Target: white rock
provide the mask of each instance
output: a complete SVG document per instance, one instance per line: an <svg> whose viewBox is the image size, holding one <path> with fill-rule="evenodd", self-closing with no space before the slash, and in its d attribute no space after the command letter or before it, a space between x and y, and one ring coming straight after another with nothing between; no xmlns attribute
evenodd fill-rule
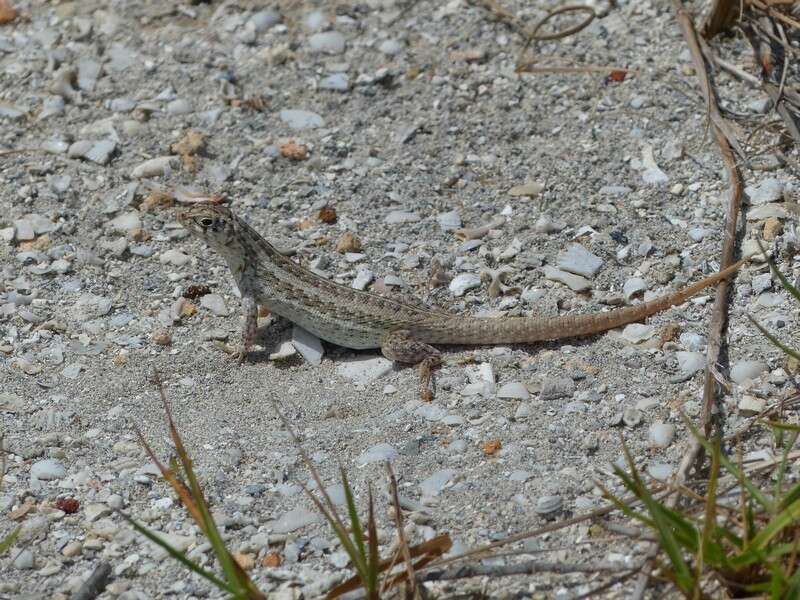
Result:
<svg viewBox="0 0 800 600"><path fill-rule="evenodd" d="M344 92L348 91L350 87L349 76L345 73L334 73L321 79L319 83L319 88L325 90Z"/></svg>
<svg viewBox="0 0 800 600"><path fill-rule="evenodd" d="M159 261L163 264L170 264L179 267L186 265L191 261L191 257L175 249L170 249L163 252L159 255Z"/></svg>
<svg viewBox="0 0 800 600"><path fill-rule="evenodd" d="M116 141L108 139L96 142L82 155L87 159L95 163L102 165L106 165L110 160L112 155L116 149Z"/></svg>
<svg viewBox="0 0 800 600"><path fill-rule="evenodd" d="M508 190L508 194L514 197L534 197L540 194L545 188L543 183L533 181L515 186Z"/></svg>
<svg viewBox="0 0 800 600"><path fill-rule="evenodd" d="M591 282L582 276L571 274L550 266L544 266L543 271L546 279L559 282L564 284L574 291L581 292L590 290L592 286Z"/></svg>
<svg viewBox="0 0 800 600"><path fill-rule="evenodd" d="M367 464L379 462L392 462L399 456L399 452L391 445L387 443L380 443L370 447L361 454L359 456L356 460L357 463L362 466Z"/></svg>
<svg viewBox="0 0 800 600"><path fill-rule="evenodd" d="M673 468L671 465L663 463L651 463L647 469L648 474L655 479L659 481L666 481L672 476Z"/></svg>
<svg viewBox="0 0 800 600"><path fill-rule="evenodd" d="M452 279L449 285L449 289L454 296L458 297L463 296L466 291L479 287L481 284L481 279L477 274L471 273L462 273Z"/></svg>
<svg viewBox="0 0 800 600"><path fill-rule="evenodd" d="M509 382L500 387L500 388L497 392L497 397L505 399L515 399L526 400L530 398L530 394L526 386L520 382Z"/></svg>
<svg viewBox="0 0 800 600"><path fill-rule="evenodd" d="M229 316L229 311L224 300L220 294L208 294L201 296L200 305L207 309L217 316Z"/></svg>
<svg viewBox="0 0 800 600"><path fill-rule="evenodd" d="M60 461L55 459L45 459L36 462L31 466L30 473L31 478L41 480L54 480L63 478L66 474L66 469Z"/></svg>
<svg viewBox="0 0 800 600"><path fill-rule="evenodd" d="M131 173L132 178L144 178L157 177L165 174L175 168L177 164L177 157L173 156L162 156L150 159L138 165Z"/></svg>
<svg viewBox="0 0 800 600"><path fill-rule="evenodd" d="M644 170L642 174L642 178L645 184L650 185L660 185L665 184L670 180L665 172L659 168L655 161L653 154L653 148L649 145L644 145L642 149L642 163Z"/></svg>
<svg viewBox="0 0 800 600"><path fill-rule="evenodd" d="M16 239L19 241L29 241L35 239L35 233L31 222L27 219L18 219L13 222L16 232Z"/></svg>
<svg viewBox="0 0 800 600"><path fill-rule="evenodd" d="M141 229L142 225L141 219L137 211L129 211L131 212L124 213L111 220L109 224L113 230L124 233L128 233L137 229Z"/></svg>
<svg viewBox="0 0 800 600"><path fill-rule="evenodd" d="M418 222L422 218L416 213L396 210L388 213L384 219L384 222L388 224L398 224Z"/></svg>
<svg viewBox="0 0 800 600"><path fill-rule="evenodd" d="M422 403L414 410L413 415L434 422L442 420L446 415L446 411L442 408L435 404L429 403Z"/></svg>
<svg viewBox="0 0 800 600"><path fill-rule="evenodd" d="M298 353L291 341L285 341L280 344L277 350L269 355L269 360L274 361L279 361L284 360Z"/></svg>
<svg viewBox="0 0 800 600"><path fill-rule="evenodd" d="M631 323L624 327L621 337L632 344L637 344L649 339L655 334L656 328L650 325L639 323Z"/></svg>
<svg viewBox="0 0 800 600"><path fill-rule="evenodd" d="M678 351L676 354L678 365L681 371L685 375L692 375L705 368L706 358L704 354L697 352Z"/></svg>
<svg viewBox="0 0 800 600"><path fill-rule="evenodd" d="M292 129L299 130L319 127L323 127L325 123L322 117L318 114L311 111L296 109L285 109L280 111L279 115L280 119Z"/></svg>
<svg viewBox="0 0 800 600"><path fill-rule="evenodd" d="M288 533L317 522L320 518L320 514L301 508L297 508L287 512L282 515L275 521L271 523L271 528L274 533Z"/></svg>
<svg viewBox="0 0 800 600"><path fill-rule="evenodd" d="M382 42L379 47L379 51L384 54L388 56L395 56L399 54L403 51L403 44L395 40L391 39L387 39Z"/></svg>
<svg viewBox="0 0 800 600"><path fill-rule="evenodd" d="M393 363L387 359L382 357L367 358L359 357L337 365L336 371L339 376L352 381L357 384L365 385L372 382L389 373L392 369Z"/></svg>
<svg viewBox="0 0 800 600"><path fill-rule="evenodd" d="M702 228L692 228L687 232L690 239L695 242L700 242L706 237L714 231Z"/></svg>
<svg viewBox="0 0 800 600"><path fill-rule="evenodd" d="M450 469L446 469L437 471L420 483L423 497L433 497L438 495L452 479L455 475L457 471Z"/></svg>
<svg viewBox="0 0 800 600"><path fill-rule="evenodd" d="M34 568L35 564L34 556L32 552L27 548L15 553L11 553L16 555L14 556L13 564L16 569L23 570L29 570Z"/></svg>
<svg viewBox="0 0 800 600"><path fill-rule="evenodd" d="M566 227L566 223L562 221L555 221L548 215L541 215L534 225L534 231L538 233L546 233L546 234L558 232Z"/></svg>
<svg viewBox="0 0 800 600"><path fill-rule="evenodd" d="M789 217L787 210L782 205L774 203L769 203L753 207L746 212L746 219L749 221L754 221L763 220L772 217L780 219L785 219Z"/></svg>
<svg viewBox="0 0 800 600"><path fill-rule="evenodd" d="M358 271L351 285L355 289L363 291L374 279L374 273L366 267L361 267Z"/></svg>
<svg viewBox="0 0 800 600"><path fill-rule="evenodd" d="M185 552L196 543L197 539L195 536L172 533L168 533L155 530L151 530L157 537L180 552ZM149 542L151 550L151 556L156 559L162 559L168 556L167 551L152 542Z"/></svg>
<svg viewBox="0 0 800 600"><path fill-rule="evenodd" d="M319 53L324 53L333 55L343 53L345 49L345 39L343 35L336 31L327 31L313 34L309 39L309 45L312 52Z"/></svg>
<svg viewBox="0 0 800 600"><path fill-rule="evenodd" d="M637 277L632 277L627 279L623 287L623 291L626 301L630 302L635 297L639 295L643 295L648 288L648 284L644 279Z"/></svg>
<svg viewBox="0 0 800 600"><path fill-rule="evenodd" d="M783 200L784 183L779 180L774 178L770 178L753 185L745 187L744 191L747 195L751 205L761 205L773 202L777 202Z"/></svg>
<svg viewBox="0 0 800 600"><path fill-rule="evenodd" d="M166 113L173 115L179 115L188 114L194 111L191 103L187 100L182 98L177 99L173 100L166 105Z"/></svg>
<svg viewBox="0 0 800 600"><path fill-rule="evenodd" d="M461 218L457 210L444 213L437 214L437 220L442 231L452 231L461 228L462 224Z"/></svg>
<svg viewBox="0 0 800 600"><path fill-rule="evenodd" d="M738 410L741 416L753 416L761 413L766 406L766 399L760 398L747 394L743 394L738 403Z"/></svg>
<svg viewBox="0 0 800 600"><path fill-rule="evenodd" d="M675 425L658 422L652 424L649 429L649 440L651 445L656 448L665 448L669 446L673 440L675 433Z"/></svg>
<svg viewBox="0 0 800 600"><path fill-rule="evenodd" d="M680 335L679 340L685 349L691 351L699 351L706 343L705 337L699 334L692 332L685 332Z"/></svg>
<svg viewBox="0 0 800 600"><path fill-rule="evenodd" d="M557 266L562 270L588 278L593 278L601 268L603 263L602 259L593 254L580 244L573 243L568 246L566 250L560 253L557 258Z"/></svg>
<svg viewBox="0 0 800 600"><path fill-rule="evenodd" d="M292 331L292 343L297 350L304 358L309 363L315 365L321 364L324 353L324 349L320 339L299 326L295 325Z"/></svg>
<svg viewBox="0 0 800 600"><path fill-rule="evenodd" d="M730 375L731 380L740 385L749 380L755 380L768 369L768 365L762 361L752 360L737 361L731 368Z"/></svg>

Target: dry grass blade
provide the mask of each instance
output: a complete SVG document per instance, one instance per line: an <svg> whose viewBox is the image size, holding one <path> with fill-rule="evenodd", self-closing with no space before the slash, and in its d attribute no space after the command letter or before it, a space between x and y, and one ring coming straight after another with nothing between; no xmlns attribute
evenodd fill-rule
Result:
<svg viewBox="0 0 800 600"><path fill-rule="evenodd" d="M413 568L417 570L425 566L448 551L452 546L452 541L448 534L440 534L432 539L407 548L411 559L420 559L413 563ZM329 592L327 598L335 598L344 594L358 589L361 585L358 577L353 577L338 585ZM397 564L397 559L393 557L379 562L380 573ZM396 585L407 579L407 573L401 573L391 579L388 588Z"/></svg>
<svg viewBox="0 0 800 600"><path fill-rule="evenodd" d="M408 542L405 536L403 516L399 498L397 479L392 468L391 463L387 462L386 467L389 477L391 498L395 514L395 524L397 532L399 550L402 556L406 569L409 584L411 588L410 592L413 597L418 594L416 578L411 556L408 545Z"/></svg>

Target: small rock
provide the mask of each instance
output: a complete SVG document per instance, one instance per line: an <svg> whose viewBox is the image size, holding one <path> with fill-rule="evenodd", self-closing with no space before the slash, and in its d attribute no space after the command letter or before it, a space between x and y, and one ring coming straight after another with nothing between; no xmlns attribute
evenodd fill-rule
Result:
<svg viewBox="0 0 800 600"><path fill-rule="evenodd" d="M29 241L35 239L35 233L31 222L27 219L18 219L13 222L16 232L16 239L19 241Z"/></svg>
<svg viewBox="0 0 800 600"><path fill-rule="evenodd" d="M309 45L312 52L317 53L324 53L334 55L343 53L345 49L345 39L343 35L336 31L327 31L313 34L309 39Z"/></svg>
<svg viewBox="0 0 800 600"><path fill-rule="evenodd" d="M270 9L264 9L266 10L261 10L253 14L248 21L256 32L260 33L276 25L281 22L281 15L277 11Z"/></svg>
<svg viewBox="0 0 800 600"><path fill-rule="evenodd" d="M569 377L557 378L547 377L542 381L540 395L541 401L548 401L566 397L572 397L576 389L575 382Z"/></svg>
<svg viewBox="0 0 800 600"><path fill-rule="evenodd" d="M541 215L534 225L534 231L538 233L544 233L546 234L559 232L566 227L566 223L562 221L555 221L548 215Z"/></svg>
<svg viewBox="0 0 800 600"><path fill-rule="evenodd" d="M383 40L378 48L379 51L387 56L396 56L403 51L403 44L402 44L396 40Z"/></svg>
<svg viewBox="0 0 800 600"><path fill-rule="evenodd" d="M628 427L632 428L637 426L641 423L642 419L642 413L639 409L629 407L624 410L622 414L622 420L624 424Z"/></svg>
<svg viewBox="0 0 800 600"><path fill-rule="evenodd" d="M601 268L603 263L602 259L593 254L580 244L573 243L568 246L566 250L559 254L557 258L557 266L564 271L565 271L588 278L593 278Z"/></svg>
<svg viewBox="0 0 800 600"><path fill-rule="evenodd" d="M348 91L350 87L348 74L344 73L334 73L321 79L319 83L319 88L325 90L344 92Z"/></svg>
<svg viewBox="0 0 800 600"><path fill-rule="evenodd" d="M537 182L527 182L527 183L515 186L508 190L508 194L514 197L534 197L539 195L545 188L544 184Z"/></svg>
<svg viewBox="0 0 800 600"><path fill-rule="evenodd" d="M281 361L286 359L297 354L297 351L294 345L289 341L285 341L280 344L277 350L269 355L269 360L274 361Z"/></svg>
<svg viewBox="0 0 800 600"><path fill-rule="evenodd" d="M455 230L461 228L462 224L461 218L457 210L444 213L437 214L437 220L442 231L446 232Z"/></svg>
<svg viewBox="0 0 800 600"><path fill-rule="evenodd" d="M218 294L208 294L201 296L200 305L207 309L217 316L228 316L229 312L222 296Z"/></svg>
<svg viewBox="0 0 800 600"><path fill-rule="evenodd" d="M27 114L24 110L14 105L4 102L0 102L0 117L6 118L10 120L15 121L22 119Z"/></svg>
<svg viewBox="0 0 800 600"><path fill-rule="evenodd" d="M379 443L369 448L360 455L355 461L360 465L364 465L379 462L392 462L399 456L399 452L392 446L386 443Z"/></svg>
<svg viewBox="0 0 800 600"><path fill-rule="evenodd" d="M110 140L102 140L95 143L83 154L85 158L97 164L104 165L108 164L116 148L116 141Z"/></svg>
<svg viewBox="0 0 800 600"><path fill-rule="evenodd" d="M563 505L562 497L558 495L549 495L538 498L536 505L534 509L537 514L544 515L548 515L560 511Z"/></svg>
<svg viewBox="0 0 800 600"><path fill-rule="evenodd" d="M338 375L355 383L365 385L374 381L385 375L391 371L393 365L391 361L382 357L364 358L359 357L337 365L336 371Z"/></svg>
<svg viewBox="0 0 800 600"><path fill-rule="evenodd" d="M783 232L783 226L779 219L775 217L769 217L765 222L763 228L763 238L767 241L773 241Z"/></svg>
<svg viewBox="0 0 800 600"><path fill-rule="evenodd" d="M61 479L66 475L66 470L62 463L55 459L46 459L35 462L31 467L30 472L31 478L45 481Z"/></svg>
<svg viewBox="0 0 800 600"><path fill-rule="evenodd" d="M320 517L318 513L301 508L296 508L285 513L275 521L272 524L271 528L274 533L288 533L317 522Z"/></svg>
<svg viewBox="0 0 800 600"><path fill-rule="evenodd" d="M179 98L174 100L173 100L166 105L166 113L173 115L179 115L188 114L193 112L193 108L191 104L188 100Z"/></svg>
<svg viewBox="0 0 800 600"><path fill-rule="evenodd" d="M479 287L481 284L481 278L477 274L471 273L462 273L453 278L449 285L449 290L457 297L463 296L466 291Z"/></svg>
<svg viewBox="0 0 800 600"><path fill-rule="evenodd" d="M395 210L388 213L384 219L384 222L388 224L400 224L417 222L421 220L421 218L418 214L409 212Z"/></svg>
<svg viewBox="0 0 800 600"><path fill-rule="evenodd" d="M497 392L497 397L504 399L515 399L526 400L530 398L530 394L526 386L520 382L509 382L501 387Z"/></svg>
<svg viewBox="0 0 800 600"><path fill-rule="evenodd" d="M667 481L671 477L673 470L671 465L663 463L651 463L647 469L648 474L655 479L659 481Z"/></svg>
<svg viewBox="0 0 800 600"><path fill-rule="evenodd" d="M676 431L674 425L658 422L652 424L649 429L649 440L651 445L656 448L665 448L669 446L673 440Z"/></svg>
<svg viewBox="0 0 800 600"><path fill-rule="evenodd" d="M34 568L35 562L33 553L29 549L24 549L17 554L13 561L14 567L20 570L29 570Z"/></svg>
<svg viewBox="0 0 800 600"><path fill-rule="evenodd" d="M699 334L692 332L685 332L680 335L679 340L682 345L686 350L693 351L700 351L706 343L705 337Z"/></svg>
<svg viewBox="0 0 800 600"><path fill-rule="evenodd" d="M307 110L291 109L285 109L280 111L279 116L281 120L292 129L298 130L315 128L324 126L324 121L322 117L316 113Z"/></svg>
<svg viewBox="0 0 800 600"><path fill-rule="evenodd" d="M636 277L627 279L623 287L623 291L626 301L630 302L634 298L644 294L648 287L647 283L644 279Z"/></svg>
<svg viewBox="0 0 800 600"><path fill-rule="evenodd" d="M741 416L754 416L762 413L766 406L766 399L760 398L747 394L743 394L738 403L738 410Z"/></svg>
<svg viewBox="0 0 800 600"><path fill-rule="evenodd" d="M72 558L82 553L83 547L82 543L78 541L72 541L67 544L62 548L61 553L64 557L68 558Z"/></svg>
<svg viewBox="0 0 800 600"><path fill-rule="evenodd" d="M714 231L702 228L693 228L688 231L688 235L691 240L695 242L700 242L706 237Z"/></svg>
<svg viewBox="0 0 800 600"><path fill-rule="evenodd" d="M320 339L299 326L295 325L292 331L292 344L308 363L315 365L321 364L324 353L324 349Z"/></svg>
<svg viewBox="0 0 800 600"><path fill-rule="evenodd" d="M786 209L782 205L775 203L769 203L756 206L748 210L746 214L746 220L751 221L757 221L770 218L783 219L787 219L789 215Z"/></svg>
<svg viewBox="0 0 800 600"><path fill-rule="evenodd" d="M446 469L437 471L420 483L420 486L423 496L428 497L438 496L439 494L451 480L455 476L456 472L451 469Z"/></svg>
<svg viewBox="0 0 800 600"><path fill-rule="evenodd" d="M779 180L774 178L769 178L757 184L745 187L744 192L748 197L750 205L761 205L773 202L777 202L783 200L784 183Z"/></svg>
<svg viewBox="0 0 800 600"><path fill-rule="evenodd" d="M159 261L163 264L170 264L179 267L184 266L191 261L191 257L175 249L170 249L163 252L159 255Z"/></svg>
<svg viewBox="0 0 800 600"><path fill-rule="evenodd" d="M578 292L582 292L590 290L592 286L592 283L584 277L565 272L559 269L549 266L544 266L543 271L546 279L559 282L564 284L574 291Z"/></svg>
<svg viewBox="0 0 800 600"><path fill-rule="evenodd" d="M650 325L639 323L632 323L624 327L621 337L632 344L637 344L649 339L655 334L656 328Z"/></svg>
<svg viewBox="0 0 800 600"><path fill-rule="evenodd" d="M138 165L131 173L132 178L148 178L161 176L173 169L177 167L177 157L173 156L161 156L146 161Z"/></svg>
<svg viewBox="0 0 800 600"><path fill-rule="evenodd" d="M705 368L706 358L702 353L696 352L678 351L676 354L679 370L686 376L690 376Z"/></svg>
<svg viewBox="0 0 800 600"><path fill-rule="evenodd" d="M730 376L731 380L740 385L749 380L755 380L768 369L768 365L762 361L752 360L746 360L742 361L738 361L731 367Z"/></svg>

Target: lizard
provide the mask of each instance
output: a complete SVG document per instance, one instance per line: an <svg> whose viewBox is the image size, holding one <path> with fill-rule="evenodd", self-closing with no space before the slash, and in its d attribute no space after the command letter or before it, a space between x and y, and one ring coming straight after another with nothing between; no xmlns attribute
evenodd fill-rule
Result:
<svg viewBox="0 0 800 600"><path fill-rule="evenodd" d="M231 271L240 292L244 316L241 347L234 355L243 361L254 346L259 305L333 344L352 349L380 349L384 357L398 363L419 365L422 398L429 401L433 398L432 371L442 364L442 355L435 345L469 345L522 344L593 335L635 322L685 302L701 291L734 274L747 259L743 259L724 269L688 286L648 301L603 312L549 316L507 316L495 318L470 317L427 308L416 303L359 290L330 281L305 268L280 252L230 209L217 203L199 202L178 210L178 220L190 233L202 240L225 260Z"/></svg>

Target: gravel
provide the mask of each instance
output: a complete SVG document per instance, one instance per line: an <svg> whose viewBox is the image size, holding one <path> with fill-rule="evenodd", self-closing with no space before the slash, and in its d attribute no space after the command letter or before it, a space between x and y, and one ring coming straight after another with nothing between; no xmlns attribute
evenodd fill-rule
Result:
<svg viewBox="0 0 800 600"><path fill-rule="evenodd" d="M137 441L134 423L164 461L172 451L153 371L159 372L175 419L223 534L266 592L320 597L349 575L338 541L302 492L310 473L272 407L277 401L329 489L340 484L339 465L345 468L361 512L372 487L383 557L394 539L384 462L390 460L407 503L408 537L415 544L447 531L462 550L601 507L594 480L619 493L619 482L607 469L621 454L619 428L638 465L656 478L674 475L690 438L677 411L699 419L713 288L682 305L608 334L495 348L443 346L433 402L420 401L417 368L392 364L376 349L353 351L322 342L276 317L260 318L259 347L242 365L218 348L240 343L241 302L226 262L182 230L161 191L223 195L237 213L295 260L335 282L466 317L580 315L638 303L710 273L718 266L727 196L716 146L703 125L704 111L680 89L697 82L685 69L685 43L675 32L673 13L650 1L601 8L587 31L541 48L555 63L626 64L637 76L614 82L601 72L520 74L514 67L524 39L475 2L416 3L411 11L401 2L319 3L128 2L99 9L91 2L18 2L26 16L0 30L0 149L37 149L1 157L0 174L0 410L8 455L0 500L0 519L23 525L26 539L0 557L0 596L70 597L102 558L115 573L106 596L124 599L209 596L209 587L141 539L112 509L121 509L181 546L203 565L213 564L210 549ZM795 388L795 372L746 319L747 312L786 341L798 327L794 300L779 288L759 256L744 268L734 283L728 331L730 370L722 363L720 414L731 432ZM756 239L765 239L784 273L796 272L795 157L770 127L758 129L763 148L747 177L745 254L759 255ZM582 585L577 575L540 573L487 582L485 596L566 596ZM767 100L721 70L727 109L768 123ZM632 563L643 559L644 547L623 537L583 546L581 560L592 564L612 554ZM537 538L537 556L549 562L587 538L580 525ZM743 69L751 69L746 39L723 35L712 42ZM509 0L502 7L526 21L544 16L540 5ZM756 426L741 440L746 453L764 449ZM451 582L446 593L463 596L471 583ZM14 562L21 549L31 553L24 569ZM76 513L53 508L73 498Z"/></svg>

